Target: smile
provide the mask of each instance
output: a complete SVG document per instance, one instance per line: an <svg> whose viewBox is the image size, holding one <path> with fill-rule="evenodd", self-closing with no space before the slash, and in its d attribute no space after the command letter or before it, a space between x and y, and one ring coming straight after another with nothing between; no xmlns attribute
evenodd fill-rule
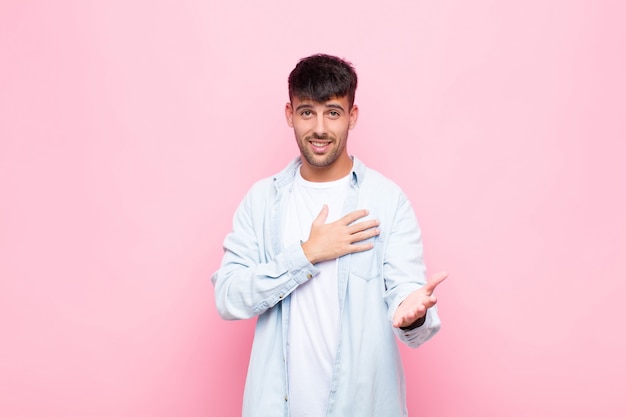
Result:
<svg viewBox="0 0 626 417"><path fill-rule="evenodd" d="M314 153L319 154L324 154L329 151L332 141L328 141L310 140L309 143L311 144L312 150Z"/></svg>

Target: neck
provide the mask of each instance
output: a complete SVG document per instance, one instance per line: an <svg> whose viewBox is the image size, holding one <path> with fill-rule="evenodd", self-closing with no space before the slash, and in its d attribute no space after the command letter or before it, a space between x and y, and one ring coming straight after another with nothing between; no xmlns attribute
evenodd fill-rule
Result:
<svg viewBox="0 0 626 417"><path fill-rule="evenodd" d="M334 181L342 178L349 174L353 165L353 160L346 154L335 161L330 165L321 167L310 165L305 158L302 158L302 164L300 170L302 177L306 180L312 182L325 182Z"/></svg>

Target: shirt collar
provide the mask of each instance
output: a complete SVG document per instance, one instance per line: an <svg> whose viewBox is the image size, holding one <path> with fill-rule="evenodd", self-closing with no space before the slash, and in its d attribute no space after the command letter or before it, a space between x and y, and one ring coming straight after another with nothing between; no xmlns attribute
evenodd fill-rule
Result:
<svg viewBox="0 0 626 417"><path fill-rule="evenodd" d="M292 184L296 175L297 171L302 164L300 155L289 163L286 168L273 177L275 187L279 189L287 185ZM351 155L351 159L353 160L351 184L358 188L363 181L365 175L366 169L365 165L357 158Z"/></svg>

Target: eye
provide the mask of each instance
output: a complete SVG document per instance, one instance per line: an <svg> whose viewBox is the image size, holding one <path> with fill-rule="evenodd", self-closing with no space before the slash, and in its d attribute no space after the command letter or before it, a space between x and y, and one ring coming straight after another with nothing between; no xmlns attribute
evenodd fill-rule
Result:
<svg viewBox="0 0 626 417"><path fill-rule="evenodd" d="M312 116L312 111L310 110L303 110L300 114L302 115L300 116L307 118L311 116Z"/></svg>
<svg viewBox="0 0 626 417"><path fill-rule="evenodd" d="M328 113L331 118L336 118L340 117L341 114L338 111L334 110L333 110Z"/></svg>

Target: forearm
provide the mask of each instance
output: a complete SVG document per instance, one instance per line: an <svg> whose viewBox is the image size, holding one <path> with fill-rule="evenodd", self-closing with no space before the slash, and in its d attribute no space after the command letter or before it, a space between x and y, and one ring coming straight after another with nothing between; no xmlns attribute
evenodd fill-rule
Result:
<svg viewBox="0 0 626 417"><path fill-rule="evenodd" d="M408 297L426 284L425 266L423 260L423 251L420 228L408 200L401 196L391 230L388 238L383 269L386 285L385 300L389 309L389 318L392 323L397 322L396 313L402 303L406 300L412 307L415 301ZM401 341L412 347L418 346L436 333L440 325L436 310L428 309L422 317L417 316L411 323L401 318L401 324L396 324L394 330ZM406 311L398 314L400 318L406 315Z"/></svg>
<svg viewBox="0 0 626 417"><path fill-rule="evenodd" d="M256 263L248 257L242 255L242 250L235 245L225 243L226 250L221 268L213 275L212 280L215 287L216 305L221 316L225 319L245 319L261 314L278 303L293 291L298 286L318 273L317 269L307 260L299 244L295 244L287 248L267 263Z"/></svg>

